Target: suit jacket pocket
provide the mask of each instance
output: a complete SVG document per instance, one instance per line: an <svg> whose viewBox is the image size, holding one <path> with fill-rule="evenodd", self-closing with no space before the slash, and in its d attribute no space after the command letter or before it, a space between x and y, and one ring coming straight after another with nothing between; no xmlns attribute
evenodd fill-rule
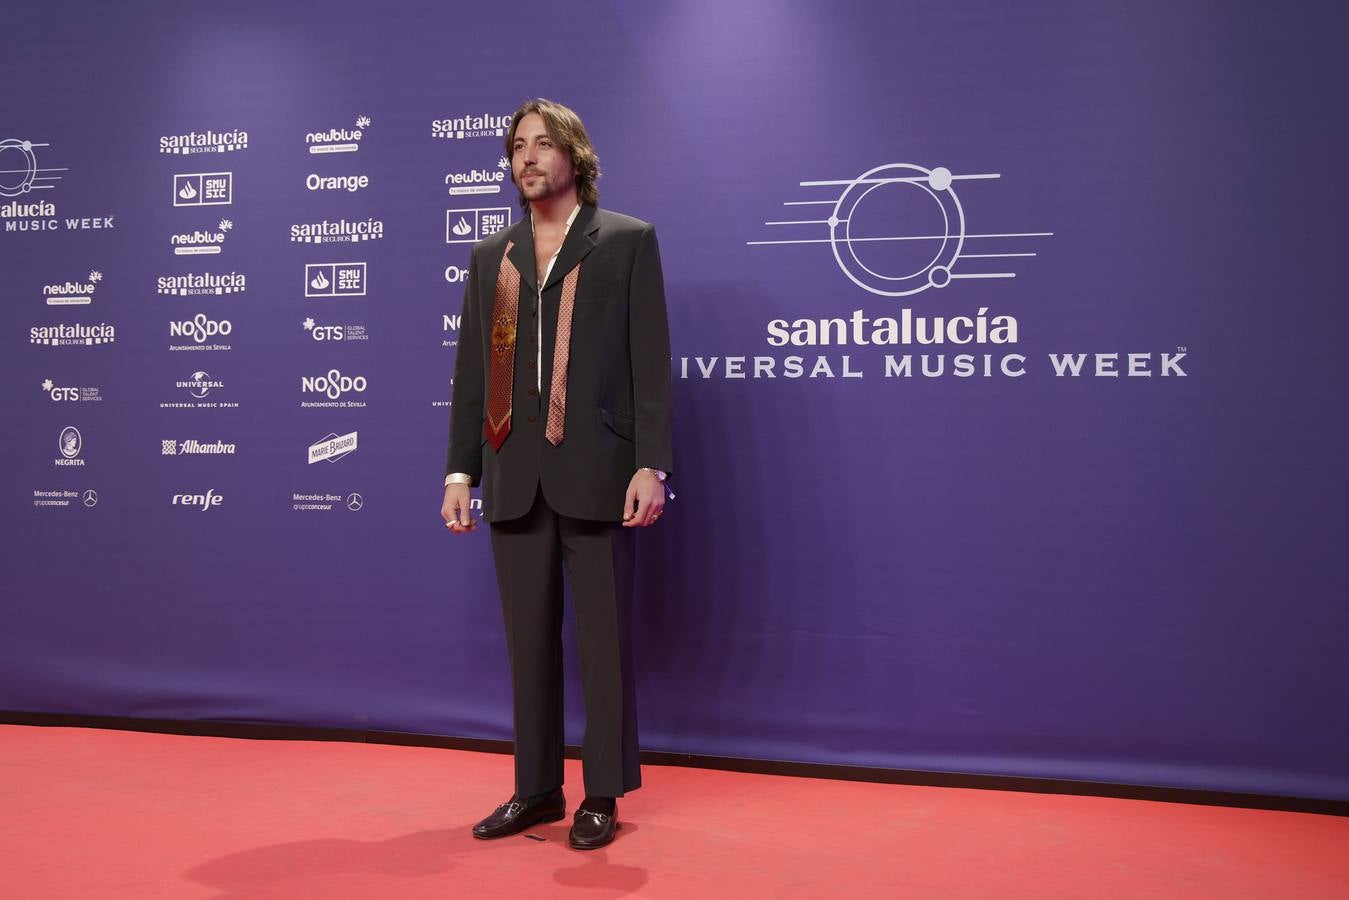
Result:
<svg viewBox="0 0 1349 900"><path fill-rule="evenodd" d="M616 434L628 441L635 442L635 422L632 417L604 409L598 408L599 416L606 426Z"/></svg>
<svg viewBox="0 0 1349 900"><path fill-rule="evenodd" d="M584 285L577 293L575 301L578 306L582 306L593 303L603 303L615 294L623 285L623 278L612 278L598 283Z"/></svg>

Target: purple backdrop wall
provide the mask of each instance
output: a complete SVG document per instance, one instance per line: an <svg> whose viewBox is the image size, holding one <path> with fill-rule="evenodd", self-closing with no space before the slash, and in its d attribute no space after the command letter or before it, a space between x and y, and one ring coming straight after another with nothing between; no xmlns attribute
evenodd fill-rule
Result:
<svg viewBox="0 0 1349 900"><path fill-rule="evenodd" d="M537 93L579 109L602 153L602 204L658 223L669 285L677 408L677 502L641 546L646 569L637 617L643 746L684 752L1349 798L1342 509L1345 505L1342 335L1349 324L1338 286L1344 200L1344 4L1306 3L1296 17L1259 4L766 3L442 5L310 2L173 8L52 3L7 12L0 125L3 316L5 602L0 637L0 709L308 724L492 737L510 736L504 646L485 536L451 540L437 519L460 277L471 240L519 208L500 174L495 119ZM113 341L52 346L75 327L107 325ZM324 439L356 433L356 451L325 460ZM219 294L171 293L232 272Z"/></svg>

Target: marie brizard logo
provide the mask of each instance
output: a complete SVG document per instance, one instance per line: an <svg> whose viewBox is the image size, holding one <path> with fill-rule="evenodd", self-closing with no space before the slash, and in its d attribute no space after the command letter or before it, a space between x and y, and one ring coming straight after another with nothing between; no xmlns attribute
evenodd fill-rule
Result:
<svg viewBox="0 0 1349 900"><path fill-rule="evenodd" d="M1038 254L1004 243L1009 239L1052 237L1052 232L967 233L965 211L952 183L1000 178L999 173L955 174L945 167L925 168L914 164L896 163L879 166L848 180L802 181L799 187L811 189L808 199L784 201L784 205L826 211L829 215L764 222L768 226L810 227L801 238L748 241L751 246L774 245L829 244L838 267L849 280L866 291L885 297L907 297L931 288L942 288L959 279L1014 279L1008 263L988 261L1034 257ZM992 241L974 246L991 252L968 252L967 242ZM837 195L821 197L817 189L825 189ZM827 228L827 236L818 236L820 226Z"/></svg>

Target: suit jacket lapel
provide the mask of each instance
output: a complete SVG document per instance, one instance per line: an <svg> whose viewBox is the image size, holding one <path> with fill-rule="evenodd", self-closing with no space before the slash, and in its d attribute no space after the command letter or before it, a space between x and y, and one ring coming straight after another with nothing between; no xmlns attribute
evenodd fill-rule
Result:
<svg viewBox="0 0 1349 900"><path fill-rule="evenodd" d="M544 288L545 291L553 285L561 280L593 250L596 245L595 235L599 228L596 218L596 208L583 203L564 241ZM531 242L531 261L533 251Z"/></svg>
<svg viewBox="0 0 1349 900"><path fill-rule="evenodd" d="M515 243L507 257L520 273L521 283L529 288L531 294L538 293L534 246L532 236L532 227L527 214L523 219L510 229L508 240Z"/></svg>

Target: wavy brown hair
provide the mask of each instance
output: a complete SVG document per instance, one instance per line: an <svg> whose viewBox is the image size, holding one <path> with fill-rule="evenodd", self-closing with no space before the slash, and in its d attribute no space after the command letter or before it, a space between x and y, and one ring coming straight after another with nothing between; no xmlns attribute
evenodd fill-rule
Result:
<svg viewBox="0 0 1349 900"><path fill-rule="evenodd" d="M581 203L594 206L598 199L597 182L601 174L597 155L580 118L573 110L561 104L542 98L535 98L527 101L514 112L505 140L507 159L513 158L513 144L518 126L523 117L531 113L540 114L549 135L557 145L568 153L574 171L577 194ZM529 205L522 194L519 201L523 207Z"/></svg>

